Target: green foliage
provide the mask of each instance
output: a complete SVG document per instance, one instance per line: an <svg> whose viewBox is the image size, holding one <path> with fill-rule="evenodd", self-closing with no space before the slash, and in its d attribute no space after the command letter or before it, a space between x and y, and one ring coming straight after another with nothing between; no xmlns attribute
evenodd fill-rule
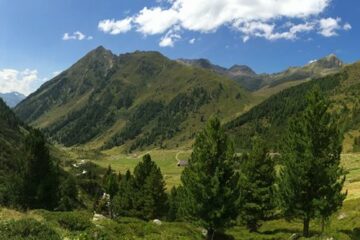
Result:
<svg viewBox="0 0 360 240"><path fill-rule="evenodd" d="M70 175L62 182L59 188L60 196L59 204L58 205L57 210L65 211L69 211L74 209L77 207L78 203L78 189L76 179L72 176Z"/></svg>
<svg viewBox="0 0 360 240"><path fill-rule="evenodd" d="M309 224L310 220L316 217L326 220L341 207L346 195L341 191L345 180L344 171L340 165L340 156L342 149L342 136L337 126L337 123L333 116L328 112L329 107L329 103L326 99L320 92L318 87L308 94L307 100L308 104L304 112L296 118L291 121L282 152L282 157L283 167L280 173L279 189L280 203L286 217L292 218L296 217L304 220L304 228L303 233L306 238L309 234Z"/></svg>
<svg viewBox="0 0 360 240"><path fill-rule="evenodd" d="M240 191L239 182L239 174L234 171L234 153L233 148L227 136L224 132L218 119L210 119L205 128L197 137L195 142L189 164L184 170L182 174L181 179L183 185L184 195L182 198L181 209L187 218L196 220L204 227L208 230L208 235L210 238L215 231L221 230L237 217L239 206L239 195Z"/></svg>
<svg viewBox="0 0 360 240"><path fill-rule="evenodd" d="M308 91L317 85L320 87L321 91L328 95L333 94L336 89L349 75L345 72L338 73L340 74L331 75L318 79L284 90L277 94L272 96L249 111L230 122L225 127L227 130L235 139L236 147L242 149L251 149L251 142L247 141L256 135L260 135L264 139L272 139L269 143L271 148L277 150L281 144L282 134L287 127L287 122L290 118L303 111L306 106L306 100L304 97Z"/></svg>
<svg viewBox="0 0 360 240"><path fill-rule="evenodd" d="M39 130L31 130L25 141L25 149L26 153L25 158L26 159L23 163L23 167L20 174L21 178L21 192L22 196L21 203L22 207L27 208L37 208L54 209L58 202L58 187L59 189L58 171L51 158L50 157L48 148L47 148L45 139Z"/></svg>
<svg viewBox="0 0 360 240"><path fill-rule="evenodd" d="M240 217L250 231L256 231L261 225L260 221L267 220L272 214L275 208L274 193L274 185L276 176L274 160L269 155L264 140L256 139L252 150L249 155L246 154L242 156L242 162L241 169L242 173L241 184L241 212Z"/></svg>
<svg viewBox="0 0 360 240"><path fill-rule="evenodd" d="M17 221L1 222L0 225L0 239L15 240L21 240L25 239L30 240L60 240L60 237L55 231L45 224L44 224L32 219L22 219Z"/></svg>
<svg viewBox="0 0 360 240"><path fill-rule="evenodd" d="M110 148L115 146L119 146L125 143L125 141L133 139L141 133L143 128L144 127L157 116L158 113L162 110L163 106L162 104L154 101L149 101L138 107L135 111L130 117L129 120L124 128L120 133L115 135L105 144L104 148Z"/></svg>
<svg viewBox="0 0 360 240"><path fill-rule="evenodd" d="M118 191L119 189L118 180L117 176L113 171L111 168L111 166L109 166L103 178L103 185L106 193L110 195L110 198L113 198Z"/></svg>
<svg viewBox="0 0 360 240"><path fill-rule="evenodd" d="M146 154L143 158L143 161L136 166L134 172L134 176L131 176L129 170L125 175L120 177L119 190L112 202L112 209L115 216L136 216L145 219L149 219L160 218L166 215L167 207L167 196L165 192L165 183L159 167L151 159L150 155Z"/></svg>
<svg viewBox="0 0 360 240"><path fill-rule="evenodd" d="M173 187L170 192L169 197L169 206L168 210L167 219L170 221L174 221L178 218L178 214L180 201L178 191L179 191L177 187Z"/></svg>
<svg viewBox="0 0 360 240"><path fill-rule="evenodd" d="M59 225L63 228L69 231L84 231L92 227L93 225L91 222L87 213L79 212L65 212L61 213L57 213L55 218Z"/></svg>

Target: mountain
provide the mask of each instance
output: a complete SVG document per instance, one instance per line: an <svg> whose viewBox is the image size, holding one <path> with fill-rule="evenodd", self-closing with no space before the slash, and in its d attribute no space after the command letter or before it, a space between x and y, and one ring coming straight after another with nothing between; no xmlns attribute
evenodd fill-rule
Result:
<svg viewBox="0 0 360 240"><path fill-rule="evenodd" d="M317 78L329 74L338 72L344 65L342 61L337 58L334 54L328 56L310 63L301 67L292 67L282 72L271 74L258 74L249 67L245 65L235 65L227 69L227 68L212 64L209 60L203 59L189 60L181 59L177 60L185 64L212 70L217 73L228 77L234 80L243 87L251 91L260 91L258 95L265 95L265 92L275 93L284 88L282 85L286 84L290 82L294 85L298 84L311 79L312 78Z"/></svg>
<svg viewBox="0 0 360 240"><path fill-rule="evenodd" d="M0 93L0 98L1 98L5 101L8 106L12 108L14 107L20 102L24 99L26 98L26 96L20 93L16 92L12 92L8 93Z"/></svg>
<svg viewBox="0 0 360 240"><path fill-rule="evenodd" d="M237 84L228 78L205 69L192 67L169 59L157 52L138 52L116 55L102 47L98 47L85 56L67 70L43 85L15 108L15 112L22 120L31 125L42 129L52 140L68 146L80 144L86 144L96 147L107 148L124 145L126 149L131 150L148 146L171 147L188 142L203 125L206 120L212 115L217 115L224 119L232 119L243 111L246 105L251 102L251 96Z"/></svg>
<svg viewBox="0 0 360 240"><path fill-rule="evenodd" d="M320 86L320 89L331 99L333 112L338 115L342 128L345 133L344 148L347 152L360 149L360 100L358 97L360 93L360 62L345 66L339 73L329 75L308 81L301 84L284 90L274 95L240 116L226 124L227 131L234 137L239 149L246 149L250 147L248 139L251 139L255 134L259 134L266 139L271 139L268 142L275 151L281 142L282 136L285 131L288 120L299 112L303 111L306 105L306 100L304 96L316 85ZM309 64L306 68L313 69L319 67L323 69L325 65L329 70L335 66L340 66L340 63L334 57L330 56L326 59ZM334 61L332 65L329 66L330 61Z"/></svg>

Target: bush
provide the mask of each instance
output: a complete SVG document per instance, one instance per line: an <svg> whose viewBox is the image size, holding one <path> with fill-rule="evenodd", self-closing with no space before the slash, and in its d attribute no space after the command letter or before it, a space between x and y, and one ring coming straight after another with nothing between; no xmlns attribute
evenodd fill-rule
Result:
<svg viewBox="0 0 360 240"><path fill-rule="evenodd" d="M89 228L93 226L93 225L90 221L88 214L84 214L83 212L65 212L61 213L57 213L59 214L56 216L56 220L62 228L66 229L70 231L84 231Z"/></svg>
<svg viewBox="0 0 360 240"><path fill-rule="evenodd" d="M48 226L33 219L21 219L23 220L5 222L0 224L0 239L15 240L19 240L23 239L30 240L61 240L60 236L53 230Z"/></svg>

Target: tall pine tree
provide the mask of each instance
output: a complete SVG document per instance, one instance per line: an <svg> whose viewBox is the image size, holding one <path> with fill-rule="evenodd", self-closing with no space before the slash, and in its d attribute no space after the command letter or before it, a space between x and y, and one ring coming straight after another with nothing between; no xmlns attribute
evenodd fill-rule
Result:
<svg viewBox="0 0 360 240"><path fill-rule="evenodd" d="M38 130L31 129L26 139L25 143L26 155L23 167L21 171L22 179L22 206L26 208L37 208L54 209L58 203L58 191L59 185L58 174L58 170L51 159L49 154L49 150L46 145L46 141L41 132Z"/></svg>
<svg viewBox="0 0 360 240"><path fill-rule="evenodd" d="M283 166L280 175L278 187L280 200L280 205L284 211L285 216L289 218L301 218L303 221L303 236L309 237L309 224L312 219L317 217L323 220L327 219L336 211L341 207L346 195L342 190L345 179L344 170L340 167L340 162L342 147L342 136L334 118L329 112L329 102L321 93L319 88L315 88L307 95L307 106L304 112L299 116L290 122L289 127L288 134L284 142L284 147L282 153Z"/></svg>
<svg viewBox="0 0 360 240"><path fill-rule="evenodd" d="M253 148L249 155L245 155L242 160L241 168L242 172L241 185L241 217L250 231L256 231L261 226L260 221L265 220L271 215L275 205L273 200L274 196L274 185L276 177L275 164L273 160L270 156L266 147L265 142L256 137L253 144Z"/></svg>
<svg viewBox="0 0 360 240"><path fill-rule="evenodd" d="M189 164L184 170L181 177L183 185L184 196L182 199L181 208L188 218L198 221L208 232L208 239L212 239L216 231L221 231L238 215L239 203L239 174L234 171L234 152L233 147L221 126L220 121L216 118L211 118L202 132L196 138Z"/></svg>

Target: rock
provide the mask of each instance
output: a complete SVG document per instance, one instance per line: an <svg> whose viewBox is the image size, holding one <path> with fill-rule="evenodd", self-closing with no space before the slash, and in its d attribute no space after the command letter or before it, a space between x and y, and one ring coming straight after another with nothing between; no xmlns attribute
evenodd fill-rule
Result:
<svg viewBox="0 0 360 240"><path fill-rule="evenodd" d="M289 240L295 240L300 238L300 235L296 233L292 234L289 238Z"/></svg>
<svg viewBox="0 0 360 240"><path fill-rule="evenodd" d="M106 217L100 214L95 213L93 217L93 220L94 222L99 221L105 219L106 219Z"/></svg>
<svg viewBox="0 0 360 240"><path fill-rule="evenodd" d="M338 217L337 218L338 220L342 220L342 219L346 218L346 214L344 213L340 213Z"/></svg>
<svg viewBox="0 0 360 240"><path fill-rule="evenodd" d="M154 219L153 222L154 224L158 225L162 225L162 222L158 219Z"/></svg>

